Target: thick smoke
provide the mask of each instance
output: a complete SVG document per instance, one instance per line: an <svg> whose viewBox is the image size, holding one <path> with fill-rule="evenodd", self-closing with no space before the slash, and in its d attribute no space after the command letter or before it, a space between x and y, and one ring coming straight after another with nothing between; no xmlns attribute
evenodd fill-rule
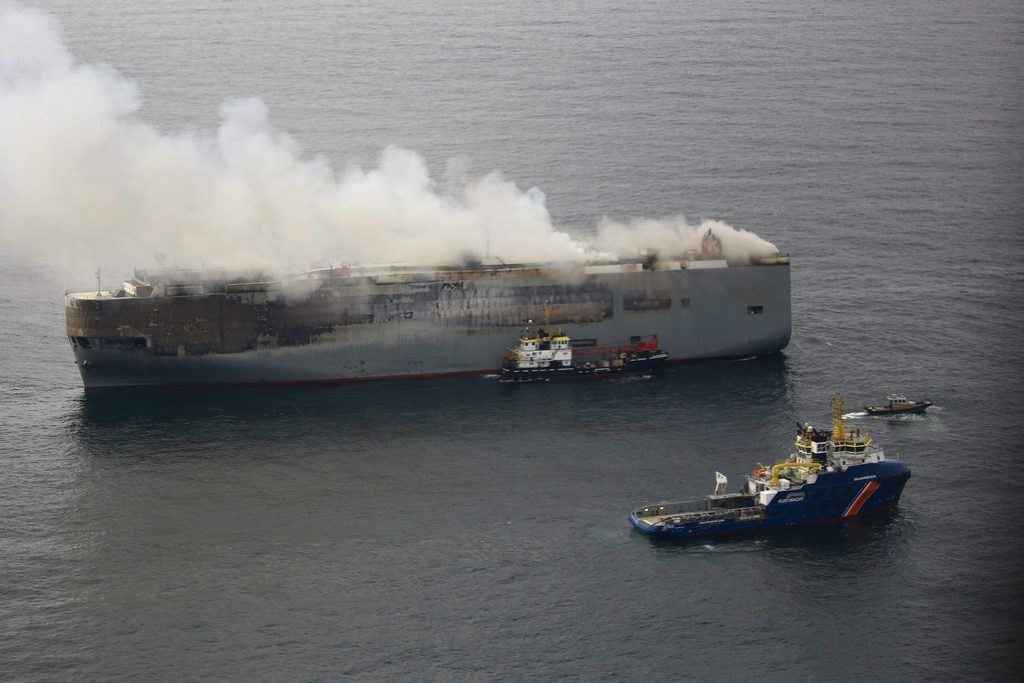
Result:
<svg viewBox="0 0 1024 683"><path fill-rule="evenodd" d="M606 218L599 223L595 243L600 244L602 249L617 254L628 254L631 246L648 245L662 255L678 256L693 252L701 253L703 236L709 231L720 240L723 255L728 259L739 262L746 261L752 258L778 254L777 248L769 242L748 231L734 228L721 221L706 220L696 225L689 224L683 216L664 219L634 219L626 225Z"/></svg>
<svg viewBox="0 0 1024 683"><path fill-rule="evenodd" d="M108 68L78 64L63 44L53 18L42 11L0 4L0 238L41 255L53 244L73 248L99 244L130 266L151 264L156 253L179 265L237 268L306 266L330 248L340 254L333 260L352 263L453 262L468 254L489 253L507 262L570 260L615 256L632 257L643 247L667 255L699 248L701 234L712 226L729 258L742 259L777 251L770 243L716 221L691 227L683 219L634 221L626 225L603 220L591 241L575 238L552 224L543 193L534 188L523 191L497 173L463 183L455 192L440 192L422 157L406 149L387 147L373 169L350 168L337 173L324 158L305 154L297 141L270 125L266 106L256 98L223 103L220 126L214 134L167 134L138 119L140 97L136 86Z"/></svg>

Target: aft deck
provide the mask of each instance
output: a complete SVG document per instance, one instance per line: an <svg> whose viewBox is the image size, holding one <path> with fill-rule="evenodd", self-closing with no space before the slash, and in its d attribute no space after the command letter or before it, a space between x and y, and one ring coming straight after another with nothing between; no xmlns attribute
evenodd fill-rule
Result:
<svg viewBox="0 0 1024 683"><path fill-rule="evenodd" d="M722 519L729 519L737 521L746 521L764 518L764 508L760 506L739 508L712 510L671 514L661 514L646 516L637 515L638 520L651 526L668 525L675 526L695 522L704 522Z"/></svg>
<svg viewBox="0 0 1024 683"><path fill-rule="evenodd" d="M634 513L638 520L651 526L671 524L675 525L721 519L759 519L763 517L763 506L756 504L752 496L736 493L716 495L701 499L673 503L653 504L637 510Z"/></svg>

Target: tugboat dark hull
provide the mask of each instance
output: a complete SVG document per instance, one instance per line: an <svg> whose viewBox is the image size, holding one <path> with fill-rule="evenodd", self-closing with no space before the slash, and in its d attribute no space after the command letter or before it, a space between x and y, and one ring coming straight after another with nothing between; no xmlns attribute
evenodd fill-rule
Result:
<svg viewBox="0 0 1024 683"><path fill-rule="evenodd" d="M593 379L651 374L661 369L668 355L662 351L643 357L630 358L618 365L605 365L597 363L580 363L565 367L523 368L516 368L510 363L501 367L501 381L520 383L569 379Z"/></svg>
<svg viewBox="0 0 1024 683"><path fill-rule="evenodd" d="M904 414L923 413L933 404L929 401L917 402L913 405L902 407L876 406L865 406L865 411L871 415L887 415Z"/></svg>

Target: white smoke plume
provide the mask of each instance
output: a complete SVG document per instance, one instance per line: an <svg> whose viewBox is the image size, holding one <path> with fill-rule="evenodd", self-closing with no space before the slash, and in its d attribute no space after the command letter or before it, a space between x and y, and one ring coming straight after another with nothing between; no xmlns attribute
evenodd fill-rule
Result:
<svg viewBox="0 0 1024 683"><path fill-rule="evenodd" d="M157 253L180 265L232 268L266 268L309 264L329 248L342 250L340 260L351 263L447 263L469 252L481 256L485 250L507 262L578 260L600 256L634 257L641 247L666 255L699 248L700 235L712 226L729 259L776 252L771 243L717 221L689 227L683 219L637 220L625 225L606 220L597 227L596 238L586 242L553 225L542 192L534 188L523 191L497 173L466 182L457 192L441 192L418 153L395 147L384 148L376 168L335 171L324 158L305 154L297 141L270 125L266 106L256 98L223 103L219 129L213 134L168 134L139 119L140 96L136 86L108 68L78 63L63 44L55 20L47 13L12 4L0 4L0 238L32 251L50 244L76 245L101 244L129 265L147 265Z"/></svg>
<svg viewBox="0 0 1024 683"><path fill-rule="evenodd" d="M721 221L705 220L693 226L682 216L665 219L635 219L625 224L605 218L599 223L595 243L600 245L602 250L618 254L628 254L631 246L644 245L664 256L679 256L691 252L701 253L703 236L710 230L721 242L722 255L727 259L738 262L748 261L753 258L778 254L777 248L769 242L746 230L736 229Z"/></svg>

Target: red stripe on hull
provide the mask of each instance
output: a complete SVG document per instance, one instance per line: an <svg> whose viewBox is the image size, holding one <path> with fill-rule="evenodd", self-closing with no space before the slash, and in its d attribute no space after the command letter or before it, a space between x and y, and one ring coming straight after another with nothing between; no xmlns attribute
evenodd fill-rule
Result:
<svg viewBox="0 0 1024 683"><path fill-rule="evenodd" d="M852 517L857 515L861 508L868 499L880 485L877 481L871 481L866 484L864 488L854 501L842 516L847 517Z"/></svg>
<svg viewBox="0 0 1024 683"><path fill-rule="evenodd" d="M223 387L228 388L251 387L283 387L329 385L352 384L374 382L394 382L424 380L452 377L468 377L500 374L500 369L459 371L415 374L354 377L300 380L229 382L172 383L101 386L86 386L86 390L137 388L208 388Z"/></svg>

